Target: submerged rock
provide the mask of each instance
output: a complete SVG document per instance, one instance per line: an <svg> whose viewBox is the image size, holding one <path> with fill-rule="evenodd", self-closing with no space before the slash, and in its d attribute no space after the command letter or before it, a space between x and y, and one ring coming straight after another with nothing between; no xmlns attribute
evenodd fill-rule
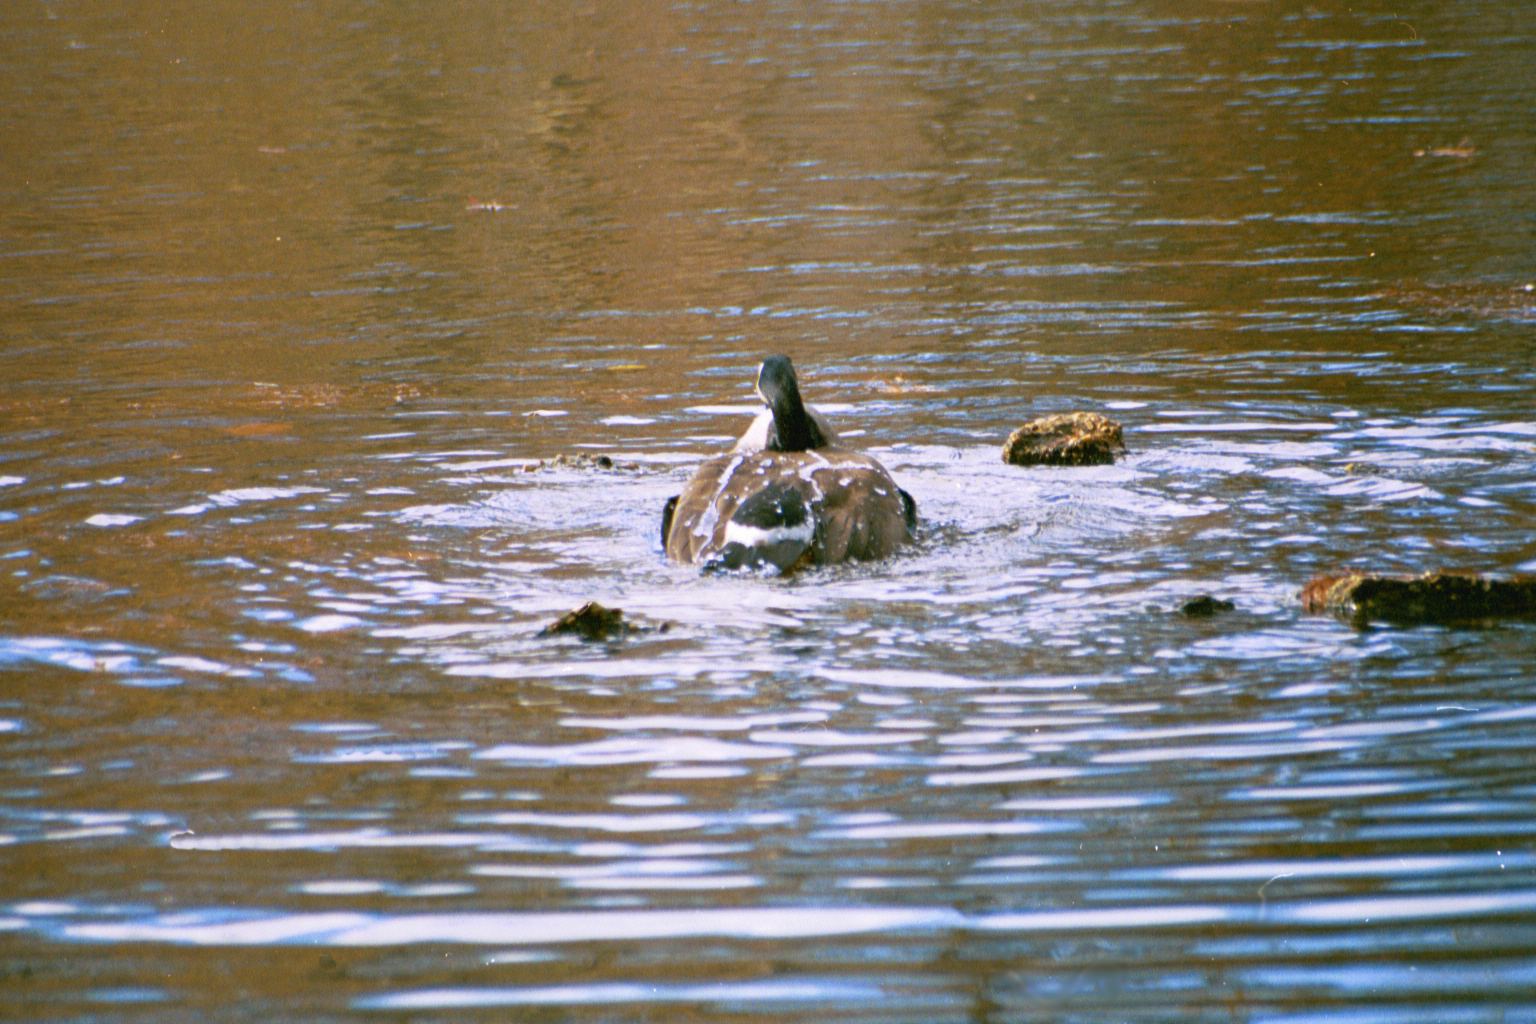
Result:
<svg viewBox="0 0 1536 1024"><path fill-rule="evenodd" d="M1229 600L1216 598L1210 595L1202 595L1184 603L1179 610L1182 615L1191 618L1209 618L1235 609L1235 603Z"/></svg>
<svg viewBox="0 0 1536 1024"><path fill-rule="evenodd" d="M1536 615L1536 576L1519 576L1498 580L1472 574L1429 572L1415 578L1389 577L1358 573L1316 577L1303 588L1300 595L1305 610L1314 613L1331 612L1362 626L1378 620L1398 624L1475 622L1493 618Z"/></svg>
<svg viewBox="0 0 1536 1024"><path fill-rule="evenodd" d="M624 622L622 610L610 609L595 602L589 602L566 614L540 632L539 636L576 635L587 641L603 640L615 636L621 636L628 632L628 625Z"/></svg>
<svg viewBox="0 0 1536 1024"><path fill-rule="evenodd" d="M575 635L586 641L597 641L622 638L639 634L668 633L672 626L671 622L644 624L633 623L625 619L622 610L608 608L596 602L589 602L563 616L540 631L537 635L542 638L564 635Z"/></svg>
<svg viewBox="0 0 1536 1024"><path fill-rule="evenodd" d="M1025 424L1011 433L1003 447L1003 462L1021 466L1046 465L1071 466L1104 465L1113 463L1115 449L1124 450L1121 425L1099 414L1082 412L1043 417Z"/></svg>

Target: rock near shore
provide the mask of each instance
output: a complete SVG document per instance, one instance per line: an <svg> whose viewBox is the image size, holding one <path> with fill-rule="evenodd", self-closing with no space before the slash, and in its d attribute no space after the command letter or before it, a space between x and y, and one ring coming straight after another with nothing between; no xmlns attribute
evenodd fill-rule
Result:
<svg viewBox="0 0 1536 1024"><path fill-rule="evenodd" d="M1536 616L1536 576L1520 576L1498 579L1463 573L1431 572L1415 577L1390 577L1363 573L1317 576L1304 587L1300 595L1305 610L1314 613L1332 613L1363 626L1375 621L1403 625L1426 623L1443 624L1479 622L1497 618Z"/></svg>

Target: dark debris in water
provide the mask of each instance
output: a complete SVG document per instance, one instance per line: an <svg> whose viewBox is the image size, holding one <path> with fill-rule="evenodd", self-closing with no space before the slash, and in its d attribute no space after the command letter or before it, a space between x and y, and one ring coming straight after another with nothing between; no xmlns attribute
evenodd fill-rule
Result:
<svg viewBox="0 0 1536 1024"><path fill-rule="evenodd" d="M1536 320L1536 282L1516 285L1472 283L1435 284L1423 283L1406 283L1387 288L1381 293L1382 297L1407 307L1440 314L1459 314L1522 322Z"/></svg>
<svg viewBox="0 0 1536 1024"><path fill-rule="evenodd" d="M593 455L585 453L560 454L546 460L541 460L524 467L524 472L532 472L544 469L564 468L629 471L637 471L642 467L636 462L619 462L608 455Z"/></svg>
<svg viewBox="0 0 1536 1024"><path fill-rule="evenodd" d="M1124 450L1121 425L1097 413L1076 412L1043 417L1025 424L1011 433L1003 447L1003 462L1023 466L1047 465L1062 466L1106 465L1113 463L1115 450Z"/></svg>
<svg viewBox="0 0 1536 1024"><path fill-rule="evenodd" d="M575 635L586 641L600 641L612 639L620 639L633 633L668 631L670 624L665 622L656 627L645 627L629 623L625 619L622 610L608 608L596 602L589 602L563 616L539 632L540 637Z"/></svg>
<svg viewBox="0 0 1536 1024"><path fill-rule="evenodd" d="M1401 625L1471 623L1500 618L1536 616L1536 576L1524 575L1499 580L1468 573L1429 572L1413 578L1381 576L1363 573L1317 576L1304 587L1300 596L1307 613L1334 613L1360 627L1378 621Z"/></svg>
<svg viewBox="0 0 1536 1024"><path fill-rule="evenodd" d="M1469 160L1477 155L1477 150L1470 137L1463 137L1458 143L1452 146L1442 146L1414 149L1413 155L1418 158L1428 157L1449 158L1464 160Z"/></svg>

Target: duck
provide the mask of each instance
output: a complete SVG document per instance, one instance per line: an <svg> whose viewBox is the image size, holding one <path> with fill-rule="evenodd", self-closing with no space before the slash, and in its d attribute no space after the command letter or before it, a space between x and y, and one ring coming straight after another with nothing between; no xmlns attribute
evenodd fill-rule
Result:
<svg viewBox="0 0 1536 1024"><path fill-rule="evenodd" d="M754 571L765 574L788 574L806 566L884 559L915 538L918 524L916 502L876 459L843 446L828 420L803 402L792 361L785 355L773 355L760 363L755 388L766 407L731 449L702 463L683 492L667 500L662 516L662 546L668 558L710 569Z"/></svg>

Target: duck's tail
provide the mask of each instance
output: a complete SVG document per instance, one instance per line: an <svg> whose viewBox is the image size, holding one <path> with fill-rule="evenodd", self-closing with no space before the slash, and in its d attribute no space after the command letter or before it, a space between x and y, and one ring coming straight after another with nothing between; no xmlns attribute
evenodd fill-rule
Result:
<svg viewBox="0 0 1536 1024"><path fill-rule="evenodd" d="M816 537L817 524L814 512L798 488L781 481L770 485L755 493L735 509L725 527L722 546L706 564L707 568L734 570L744 569L765 570L771 566L780 573L790 572L811 555Z"/></svg>

